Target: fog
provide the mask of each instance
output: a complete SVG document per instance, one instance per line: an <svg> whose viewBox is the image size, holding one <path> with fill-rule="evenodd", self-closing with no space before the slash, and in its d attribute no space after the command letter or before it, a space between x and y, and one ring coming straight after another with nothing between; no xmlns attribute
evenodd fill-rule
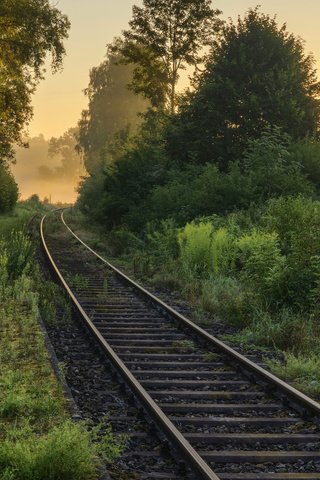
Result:
<svg viewBox="0 0 320 480"><path fill-rule="evenodd" d="M12 172L19 187L20 195L20 199L24 200L34 194L38 194L41 200L47 198L53 203L59 202L74 203L77 197L76 189L80 179L85 173L80 156L77 155L70 143L61 154L56 145L66 137L61 137L58 139L53 139L56 143L52 146L52 141L46 140L43 135L27 139L30 148L16 147L16 163L11 166Z"/></svg>

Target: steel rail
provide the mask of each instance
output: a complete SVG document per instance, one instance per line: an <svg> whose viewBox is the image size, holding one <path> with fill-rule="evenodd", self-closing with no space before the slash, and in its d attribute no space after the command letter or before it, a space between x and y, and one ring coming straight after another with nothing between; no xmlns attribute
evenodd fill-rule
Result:
<svg viewBox="0 0 320 480"><path fill-rule="evenodd" d="M81 316L89 330L94 336L113 365L134 393L150 416L151 418L171 442L174 447L182 456L185 462L197 476L198 480L221 480L200 456L164 413L158 406L114 351L95 326L74 295L54 261L45 240L44 233L44 224L46 216L41 219L40 229L40 233L42 245L45 253L55 274L67 292L73 304Z"/></svg>
<svg viewBox="0 0 320 480"><path fill-rule="evenodd" d="M120 277L124 281L167 313L181 325L185 327L203 340L208 344L218 349L234 360L239 366L239 364L252 374L254 374L271 386L275 387L281 393L314 415L320 416L320 404L277 377L268 371L256 364L221 341L188 319L134 281L106 260L89 246L80 238L73 231L67 224L64 218L64 210L61 213L61 220L70 233L85 247Z"/></svg>

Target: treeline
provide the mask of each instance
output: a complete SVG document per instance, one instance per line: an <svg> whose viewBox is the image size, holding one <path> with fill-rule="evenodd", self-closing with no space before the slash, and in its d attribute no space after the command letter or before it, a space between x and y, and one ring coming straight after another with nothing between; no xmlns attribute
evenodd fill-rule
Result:
<svg viewBox="0 0 320 480"><path fill-rule="evenodd" d="M83 150L86 164L90 174L80 187L79 207L108 229L124 226L136 232L143 232L148 224L158 225L161 220L169 218L181 225L198 217L216 214L223 215L230 212L262 205L269 199L284 195L319 195L320 147L318 141L320 85L317 79L312 56L305 54L302 40L288 33L285 26L278 26L275 19L255 9L236 22L221 23L217 20L219 12L211 10L206 1L190 2L161 2L175 7L171 20L179 33L176 46L172 47L165 9L151 1L145 1L142 8L135 7L130 30L110 46L107 61L92 71L89 89L89 108L83 115L80 124L79 148ZM200 63L204 61L202 71L197 67L192 80L193 89L182 95L175 94L178 75L177 65ZM194 45L188 29L194 22L211 31L209 52L204 59L197 54L205 42ZM125 90L128 84L131 91L139 93L141 97L131 94L132 101L130 114L111 116L114 108L108 109L116 97L117 112L126 111L128 95L115 95L115 87ZM131 69L123 84L117 81L123 69ZM200 19L193 20L195 2L202 15ZM142 105L139 101L143 95L149 103ZM187 46L182 49L182 38Z"/></svg>

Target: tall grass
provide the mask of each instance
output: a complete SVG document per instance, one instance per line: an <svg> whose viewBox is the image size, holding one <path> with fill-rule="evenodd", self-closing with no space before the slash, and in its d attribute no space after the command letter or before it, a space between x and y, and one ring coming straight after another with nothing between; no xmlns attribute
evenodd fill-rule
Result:
<svg viewBox="0 0 320 480"><path fill-rule="evenodd" d="M208 273L212 264L211 249L213 227L211 223L200 222L199 224L192 223L188 223L183 230L179 233L178 238L180 249L180 253L182 265L187 269L191 270L196 274L201 274Z"/></svg>
<svg viewBox="0 0 320 480"><path fill-rule="evenodd" d="M200 305L203 310L218 317L221 320L227 320L236 325L243 325L246 321L246 295L242 285L235 278L219 275L217 276L212 276L204 281L202 283L202 290L200 298Z"/></svg>
<svg viewBox="0 0 320 480"><path fill-rule="evenodd" d="M42 282L39 271L33 264L33 248L30 240L24 232L24 224L20 217L15 231L10 228L1 229L0 255L0 386L0 480L93 480L98 478L97 467L101 462L113 460L122 451L124 440L113 437L109 426L101 433L83 424L74 424L69 420L63 393L52 370L42 333L38 325L39 305L47 305L51 321L54 313L50 303L50 298L55 297L56 290L48 288L49 282ZM14 225L10 218L0 217L0 226Z"/></svg>
<svg viewBox="0 0 320 480"><path fill-rule="evenodd" d="M235 258L235 252L234 243L233 239L226 228L220 228L214 232L212 236L211 248L212 252L212 262L211 269L214 274L226 274L234 268Z"/></svg>

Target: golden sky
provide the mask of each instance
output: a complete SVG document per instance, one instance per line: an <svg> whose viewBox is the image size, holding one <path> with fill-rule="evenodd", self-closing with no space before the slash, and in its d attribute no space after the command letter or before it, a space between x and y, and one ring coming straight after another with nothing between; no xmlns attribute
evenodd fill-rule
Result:
<svg viewBox="0 0 320 480"><path fill-rule="evenodd" d="M66 43L67 52L62 73L51 75L49 69L45 80L41 82L33 99L34 117L28 130L31 136L36 136L41 133L47 138L60 136L69 128L75 126L80 116L81 111L87 104L82 90L88 86L88 74L91 67L99 65L103 59L106 50L105 45L112 41L113 37L121 34L121 30L126 29L130 19L133 4L141 4L141 1L121 0L116 1L112 0L59 0L55 3L60 10L68 15L72 25L69 39ZM250 8L260 4L263 12L277 15L279 23L286 22L289 31L303 38L306 42L306 51L313 53L320 67L320 36L319 29L320 7L320 0L262 0L255 2L247 0L215 0L213 6L222 10L224 18L230 17L236 18L238 14L242 15Z"/></svg>

